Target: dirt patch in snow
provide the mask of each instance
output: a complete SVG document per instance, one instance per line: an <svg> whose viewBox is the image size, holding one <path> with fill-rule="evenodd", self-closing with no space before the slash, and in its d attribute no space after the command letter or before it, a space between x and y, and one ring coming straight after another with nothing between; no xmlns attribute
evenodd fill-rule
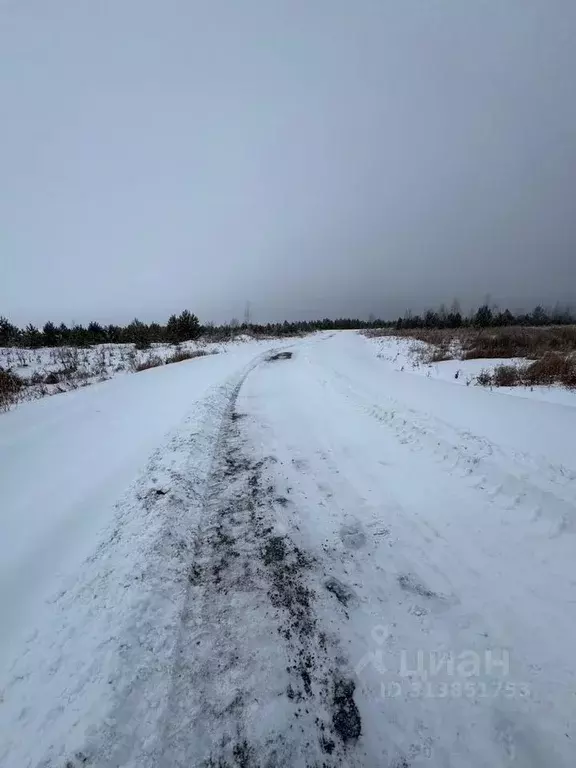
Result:
<svg viewBox="0 0 576 768"><path fill-rule="evenodd" d="M267 358L268 362L291 359L293 355L293 353L289 351L286 351L274 354Z"/></svg>
<svg viewBox="0 0 576 768"><path fill-rule="evenodd" d="M198 532L188 573L189 594L184 611L164 736L158 754L166 764L214 766L298 765L334 767L349 763L349 750L361 734L360 714L354 701L354 685L337 642L322 631L315 606L320 564L277 528L276 510L290 503L286 496L279 496L273 477L274 457L255 458L241 430L245 422L232 406L221 432L220 447L206 501L206 526ZM346 605L355 595L334 579L323 583ZM256 704L267 717L254 719L250 713Z"/></svg>
<svg viewBox="0 0 576 768"><path fill-rule="evenodd" d="M356 594L351 588L336 578L334 577L329 577L324 583L325 588L335 596L338 601L345 607L350 603L356 601Z"/></svg>
<svg viewBox="0 0 576 768"><path fill-rule="evenodd" d="M428 588L420 582L411 574L402 574L397 577L398 585L404 590L430 599L438 597L438 594Z"/></svg>
<svg viewBox="0 0 576 768"><path fill-rule="evenodd" d="M360 736L361 730L361 718L353 697L355 686L353 679L337 679L334 683L334 687L333 700L334 704L333 723L335 730L343 742L355 741Z"/></svg>

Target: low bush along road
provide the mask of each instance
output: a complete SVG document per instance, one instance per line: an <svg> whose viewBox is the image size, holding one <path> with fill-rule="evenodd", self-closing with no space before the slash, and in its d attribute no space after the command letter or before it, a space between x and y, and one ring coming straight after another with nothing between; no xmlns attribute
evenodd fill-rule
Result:
<svg viewBox="0 0 576 768"><path fill-rule="evenodd" d="M375 343L358 334L344 332L318 335L275 346L246 345L234 352L163 367L20 407L0 416L2 673L0 681L0 763L6 768L99 766L365 766L416 767L573 766L576 753L575 693L576 584L574 558L576 463L576 408L509 396L396 371L377 356Z"/></svg>

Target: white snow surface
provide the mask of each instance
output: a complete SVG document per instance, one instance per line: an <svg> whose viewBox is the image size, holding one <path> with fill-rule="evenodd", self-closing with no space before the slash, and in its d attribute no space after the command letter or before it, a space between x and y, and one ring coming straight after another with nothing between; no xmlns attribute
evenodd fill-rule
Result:
<svg viewBox="0 0 576 768"><path fill-rule="evenodd" d="M576 753L576 610L575 522L576 508L576 410L571 405L514 397L429 376L411 375L377 356L378 346L358 333L338 332L285 343L293 358L270 360L269 345L246 343L232 352L155 369L25 405L0 417L0 555L1 579L0 764L8 768L243 765L475 768L574 766Z"/></svg>

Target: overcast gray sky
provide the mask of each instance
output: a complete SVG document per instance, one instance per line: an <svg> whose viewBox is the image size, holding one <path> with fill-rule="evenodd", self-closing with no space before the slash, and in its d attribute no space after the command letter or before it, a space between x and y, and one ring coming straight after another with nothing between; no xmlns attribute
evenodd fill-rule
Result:
<svg viewBox="0 0 576 768"><path fill-rule="evenodd" d="M246 300L252 301L254 320L374 313L389 316L460 297L465 305L490 293L495 300L517 306L574 299L576 292L576 4L575 0L55 0L0 0L0 312L16 322L160 320L185 306L216 322L242 315Z"/></svg>

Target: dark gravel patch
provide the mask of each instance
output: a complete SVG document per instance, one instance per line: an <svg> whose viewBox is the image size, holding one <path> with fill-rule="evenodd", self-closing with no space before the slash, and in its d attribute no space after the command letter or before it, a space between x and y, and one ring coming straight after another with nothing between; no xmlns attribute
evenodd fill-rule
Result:
<svg viewBox="0 0 576 768"><path fill-rule="evenodd" d="M333 716L332 718L334 729L344 743L357 740L361 733L361 718L357 707L354 701L353 696L355 689L355 682L350 679L345 679L336 679L334 683L333 704Z"/></svg>
<svg viewBox="0 0 576 768"><path fill-rule="evenodd" d="M281 352L270 356L267 359L268 362L291 359L294 353L290 352Z"/></svg>

